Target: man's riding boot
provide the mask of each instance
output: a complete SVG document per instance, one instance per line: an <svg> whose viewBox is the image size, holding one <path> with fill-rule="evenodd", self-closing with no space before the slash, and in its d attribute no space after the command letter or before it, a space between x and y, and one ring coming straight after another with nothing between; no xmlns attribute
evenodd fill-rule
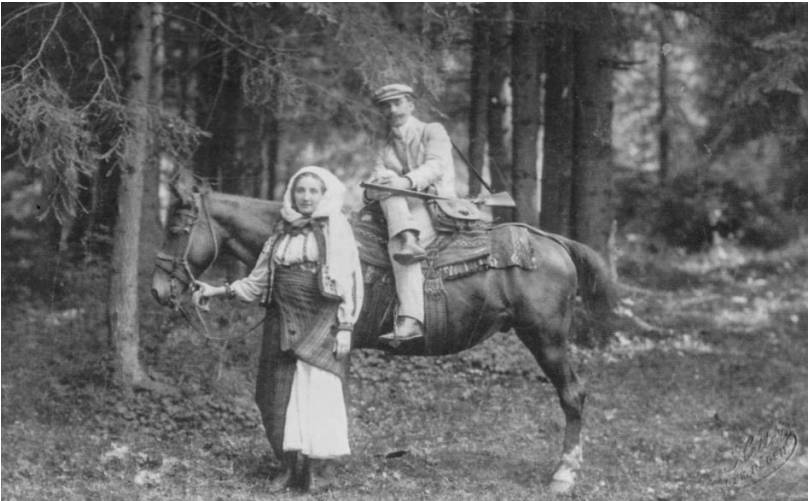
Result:
<svg viewBox="0 0 812 501"><path fill-rule="evenodd" d="M408 265L417 263L426 259L427 254L424 248L419 245L417 232L413 230L406 230L395 236L400 242L400 249L393 253L393 259L402 265Z"/></svg>
<svg viewBox="0 0 812 501"><path fill-rule="evenodd" d="M380 337L380 339L394 347L396 347L402 342L419 339L424 337L425 333L422 323L414 318L406 316L398 316L393 333L385 334Z"/></svg>
<svg viewBox="0 0 812 501"><path fill-rule="evenodd" d="M282 491L292 486L296 477L295 473L298 453L295 451L287 451L283 453L281 460L281 466L280 470L275 477L271 480L270 489L272 493Z"/></svg>

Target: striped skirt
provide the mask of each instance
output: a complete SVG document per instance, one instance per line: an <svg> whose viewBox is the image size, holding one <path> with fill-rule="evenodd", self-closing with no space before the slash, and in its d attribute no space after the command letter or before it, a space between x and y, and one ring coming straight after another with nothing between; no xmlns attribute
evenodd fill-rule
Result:
<svg viewBox="0 0 812 501"><path fill-rule="evenodd" d="M349 454L347 423L347 407L345 399L344 381L348 372L348 358L339 362L332 356L333 330L336 320L337 302L323 297L318 288L317 276L313 271L280 267L275 270L272 304L265 325L257 382L256 401L261 413L267 437L278 457L285 450L299 450L312 457L334 457Z"/></svg>

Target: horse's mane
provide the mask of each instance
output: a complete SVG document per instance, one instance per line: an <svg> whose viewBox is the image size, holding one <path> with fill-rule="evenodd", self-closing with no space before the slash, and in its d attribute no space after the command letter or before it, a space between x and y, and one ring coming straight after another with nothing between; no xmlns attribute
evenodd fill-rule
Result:
<svg viewBox="0 0 812 501"><path fill-rule="evenodd" d="M277 201L272 201L244 196L211 191L209 195L220 203L231 206L236 209L260 210L263 211L271 210L272 211L281 207L283 202Z"/></svg>
<svg viewBox="0 0 812 501"><path fill-rule="evenodd" d="M193 204L192 194L197 193L211 196L213 200L236 209L246 209L250 211L276 211L282 204L281 202L264 200L245 196L229 194L215 191L205 178L199 176L187 169L179 169L170 181L170 185L177 201L185 205Z"/></svg>
<svg viewBox="0 0 812 501"><path fill-rule="evenodd" d="M246 238L261 248L262 243L268 238L274 225L279 219L282 206L282 202L264 200L256 198L210 191L207 196L210 201L210 215L228 232L233 235L237 232L245 232Z"/></svg>

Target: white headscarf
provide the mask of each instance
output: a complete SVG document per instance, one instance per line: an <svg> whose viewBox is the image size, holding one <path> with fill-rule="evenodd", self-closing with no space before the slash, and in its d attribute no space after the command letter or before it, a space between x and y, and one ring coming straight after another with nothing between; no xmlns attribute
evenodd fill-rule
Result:
<svg viewBox="0 0 812 501"><path fill-rule="evenodd" d="M325 187L325 192L312 213L309 217L314 218L330 217L336 215L340 215L343 206L344 196L346 189L344 185L337 177L327 170L323 168L315 166L307 166L299 169L291 178L287 186L283 199L283 206L281 214L285 220L291 223L305 216L298 212L295 208L293 201L293 189L296 182L303 174L313 174L323 182Z"/></svg>
<svg viewBox="0 0 812 501"><path fill-rule="evenodd" d="M360 274L360 264L356 242L350 225L342 210L346 189L344 185L335 175L323 168L315 166L307 166L298 170L289 182L283 198L282 216L289 224L306 217L295 209L293 201L293 188L298 178L302 175L308 173L315 175L324 183L325 191L309 218L328 218L328 224L325 232L326 250L325 262L328 276L335 281L339 294L347 300L351 295L359 309L363 296L363 285L357 282Z"/></svg>

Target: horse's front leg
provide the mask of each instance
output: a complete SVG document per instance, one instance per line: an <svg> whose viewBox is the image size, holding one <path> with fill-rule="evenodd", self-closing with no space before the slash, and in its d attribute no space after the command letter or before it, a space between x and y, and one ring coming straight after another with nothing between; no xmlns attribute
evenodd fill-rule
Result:
<svg viewBox="0 0 812 501"><path fill-rule="evenodd" d="M557 391L566 422L565 427L563 452L559 463L553 475L550 488L554 493L568 493L574 484L582 462L581 428L583 408L586 394L580 381L568 363L565 336L560 333L544 335L537 331L533 332L517 329L517 333L526 346L530 349L540 366Z"/></svg>

